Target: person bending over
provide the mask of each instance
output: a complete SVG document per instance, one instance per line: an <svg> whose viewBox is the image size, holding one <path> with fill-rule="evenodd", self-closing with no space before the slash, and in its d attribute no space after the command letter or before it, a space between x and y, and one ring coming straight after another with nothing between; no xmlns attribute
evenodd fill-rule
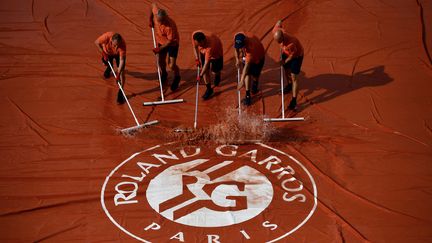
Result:
<svg viewBox="0 0 432 243"><path fill-rule="evenodd" d="M104 74L104 78L109 78L111 74L111 69L108 63L109 61L113 65L113 61L116 60L117 69L116 73L117 79L124 88L126 81L125 77L126 55L126 43L120 34L112 32L106 32L96 39L95 44L98 48L102 55L102 61L106 67ZM117 97L117 103L122 104L126 101L123 95L119 89Z"/></svg>
<svg viewBox="0 0 432 243"><path fill-rule="evenodd" d="M245 97L242 101L243 105L250 106L251 104L251 94L250 90L251 82L252 79L252 94L258 93L258 85L259 79L265 60L265 51L264 47L258 37L248 32L240 32L235 35L234 39L235 57L235 64L237 68L241 67L243 61L244 59L244 65L240 80L238 87L239 91L245 85L246 92Z"/></svg>
<svg viewBox="0 0 432 243"><path fill-rule="evenodd" d="M284 88L284 93L288 93L292 92L292 98L288 107L291 110L295 110L297 105L298 83L298 74L300 73L304 54L304 50L300 42L297 38L293 36L288 34L282 27L282 22L278 21L273 28L274 40L280 44L281 52L281 64L283 67L285 72L285 76L288 81L287 85Z"/></svg>
<svg viewBox="0 0 432 243"><path fill-rule="evenodd" d="M153 3L150 13L150 21L149 26L155 29L156 41L156 48L153 49L154 54L158 56L158 60L159 66L161 70L161 83L166 84L168 76L166 69L168 58L168 63L169 67L174 73L174 77L173 81L171 85L171 90L173 91L177 90L181 79L180 74L180 70L176 62L178 54L179 48L179 43L180 39L176 24L168 15L166 11L158 7L156 3Z"/></svg>
<svg viewBox="0 0 432 243"><path fill-rule="evenodd" d="M196 63L199 67L203 63L200 73L200 77L204 77L204 81L206 85L207 89L202 98L206 100L213 94L213 90L211 86L210 79L210 71L214 73L214 86L218 86L221 80L221 71L223 68L223 48L222 43L219 37L212 33L207 31L199 30L192 33L193 50L196 58L197 56Z"/></svg>

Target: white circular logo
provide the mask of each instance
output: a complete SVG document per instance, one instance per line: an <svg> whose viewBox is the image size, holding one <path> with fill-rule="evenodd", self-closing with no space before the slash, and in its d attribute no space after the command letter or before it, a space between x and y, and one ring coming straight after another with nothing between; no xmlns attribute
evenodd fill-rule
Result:
<svg viewBox="0 0 432 243"><path fill-rule="evenodd" d="M292 234L306 223L313 214L317 206L317 190L313 177L303 164L292 155L263 144L258 143L254 145L222 145L214 147L191 146L183 148L176 148L169 145L159 145L134 154L117 166L106 178L101 191L101 204L109 219L120 229L130 236L142 242L199 242L218 243L250 240L250 242L276 242Z"/></svg>

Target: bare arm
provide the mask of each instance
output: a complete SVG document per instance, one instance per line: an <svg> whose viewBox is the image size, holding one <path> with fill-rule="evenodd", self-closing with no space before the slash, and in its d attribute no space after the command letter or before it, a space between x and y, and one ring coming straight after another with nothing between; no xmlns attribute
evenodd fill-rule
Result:
<svg viewBox="0 0 432 243"><path fill-rule="evenodd" d="M157 7L156 3L152 3L152 6L150 7L149 22L149 27L154 28L154 15L153 10L156 6Z"/></svg>
<svg viewBox="0 0 432 243"><path fill-rule="evenodd" d="M284 64L290 61L294 58L294 54L297 53L297 47L292 43L290 44L286 47L288 51L288 53L290 54L284 61L283 59L283 64Z"/></svg>
<svg viewBox="0 0 432 243"><path fill-rule="evenodd" d="M94 41L96 42L94 42L98 49L101 53L103 52L103 48L102 44L100 44L98 40L98 39Z"/></svg>
<svg viewBox="0 0 432 243"><path fill-rule="evenodd" d="M125 65L125 57L120 57L120 62L118 68L118 73L120 73L124 71Z"/></svg>
<svg viewBox="0 0 432 243"><path fill-rule="evenodd" d="M198 48L193 42L192 45L193 43L193 47L194 55L195 59L198 59Z"/></svg>
<svg viewBox="0 0 432 243"><path fill-rule="evenodd" d="M235 60L235 64L237 68L240 68L240 62L241 64L240 60L240 56L239 58L240 53L239 49L235 49L234 56Z"/></svg>
<svg viewBox="0 0 432 243"><path fill-rule="evenodd" d="M203 66L202 70L200 74L200 76L203 76L206 72L210 65L210 62L207 60L205 60L205 62Z"/></svg>
<svg viewBox="0 0 432 243"><path fill-rule="evenodd" d="M293 59L293 55L288 56L284 61L283 59L283 64L285 64L292 60Z"/></svg>
<svg viewBox="0 0 432 243"><path fill-rule="evenodd" d="M237 87L238 91L239 90L243 87L245 83L244 84L246 76L246 75L250 67L250 66L249 62L246 62L245 64L242 72L240 81Z"/></svg>
<svg viewBox="0 0 432 243"><path fill-rule="evenodd" d="M250 63L248 62L246 62L243 69L241 77L241 83L243 83L247 73L250 67Z"/></svg>
<svg viewBox="0 0 432 243"><path fill-rule="evenodd" d="M118 75L117 80L119 80L121 85L124 86L125 82L124 70L125 68L125 57L120 57L120 62L117 70L117 74L115 75Z"/></svg>

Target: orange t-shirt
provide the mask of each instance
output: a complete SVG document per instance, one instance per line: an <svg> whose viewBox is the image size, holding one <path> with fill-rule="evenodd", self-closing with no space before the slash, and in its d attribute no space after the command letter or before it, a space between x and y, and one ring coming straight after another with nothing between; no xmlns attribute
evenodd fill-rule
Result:
<svg viewBox="0 0 432 243"><path fill-rule="evenodd" d="M265 56L265 51L264 47L258 37L249 32L240 32L235 34L243 33L246 37L246 43L244 48L243 49L246 61L246 62L258 64Z"/></svg>
<svg viewBox="0 0 432 243"><path fill-rule="evenodd" d="M198 32L203 32L206 38L206 43L204 47L199 46L198 49L199 52L205 55L205 60L207 61L220 58L223 57L223 48L222 43L219 37L218 37L214 34L210 32L201 30L199 30L192 33L192 40L193 46L195 46L193 38L193 35Z"/></svg>
<svg viewBox="0 0 432 243"><path fill-rule="evenodd" d="M114 47L112 43L112 36L116 33L112 32L107 32L103 34L97 39L97 40L99 44L101 44L104 51L105 52L109 55L115 56L118 55L123 58L124 57L126 56L126 43L124 39L123 40L117 47L117 48Z"/></svg>
<svg viewBox="0 0 432 243"><path fill-rule="evenodd" d="M283 52L285 55L289 56L293 55L293 57L297 57L305 55L304 54L304 50L299 40L295 37L290 35L280 26L276 24L274 27L272 32L274 33L278 30L281 30L283 34L283 41L280 45Z"/></svg>
<svg viewBox="0 0 432 243"><path fill-rule="evenodd" d="M180 41L179 35L176 24L168 15L167 18L166 23L159 23L156 18L157 18L157 14L159 9L158 7L154 7L152 8L154 27L155 29L156 41L158 44L163 45L169 41L173 42L169 45L171 46L175 46L179 45L179 41Z"/></svg>

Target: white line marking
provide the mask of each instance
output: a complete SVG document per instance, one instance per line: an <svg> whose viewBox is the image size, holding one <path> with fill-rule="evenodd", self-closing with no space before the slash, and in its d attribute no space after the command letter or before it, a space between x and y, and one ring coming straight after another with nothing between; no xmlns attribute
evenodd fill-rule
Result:
<svg viewBox="0 0 432 243"><path fill-rule="evenodd" d="M283 235L270 241L267 241L267 243L270 243L278 241L284 238L293 233L304 225L311 217L315 211L317 207L318 202L317 198L318 196L316 184L312 176L305 166L292 156L284 152L261 143L256 143L259 145L263 147L267 148L284 155L288 157L296 163L306 172L310 179L312 183L314 195L314 205L311 211L307 217L297 226L290 231Z"/></svg>

